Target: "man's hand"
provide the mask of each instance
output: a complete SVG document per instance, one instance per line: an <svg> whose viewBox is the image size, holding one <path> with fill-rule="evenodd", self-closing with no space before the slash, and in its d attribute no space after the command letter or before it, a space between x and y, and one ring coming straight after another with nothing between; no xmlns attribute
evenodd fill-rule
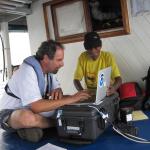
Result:
<svg viewBox="0 0 150 150"><path fill-rule="evenodd" d="M90 93L86 90L82 90L84 91L80 91L75 94L71 96L72 102L70 103L76 103L74 102L82 101L86 100L91 97Z"/></svg>
<svg viewBox="0 0 150 150"><path fill-rule="evenodd" d="M107 88L106 95L109 96L115 93L116 91L114 87L115 86L110 85L112 86L110 86Z"/></svg>
<svg viewBox="0 0 150 150"><path fill-rule="evenodd" d="M59 88L52 90L49 96L51 96L51 99L54 100L58 99L62 99L63 95L63 93L61 89L62 88Z"/></svg>
<svg viewBox="0 0 150 150"><path fill-rule="evenodd" d="M122 78L119 76L115 78L115 81L113 85L110 85L110 88L109 86L106 93L108 97L109 96L115 93L122 83Z"/></svg>
<svg viewBox="0 0 150 150"><path fill-rule="evenodd" d="M82 101L89 98L90 96L88 92L86 91L82 91L75 93L77 94L65 96L60 99L59 98L59 92L61 97L62 93L61 89L56 89L54 90L53 91L53 92L51 96L52 96L53 100L49 100L45 100L41 99L35 102L31 103L31 110L36 113L42 112L46 112L49 111L54 110L62 106L71 104L75 103L79 101ZM54 100L55 99L57 98L57 100Z"/></svg>

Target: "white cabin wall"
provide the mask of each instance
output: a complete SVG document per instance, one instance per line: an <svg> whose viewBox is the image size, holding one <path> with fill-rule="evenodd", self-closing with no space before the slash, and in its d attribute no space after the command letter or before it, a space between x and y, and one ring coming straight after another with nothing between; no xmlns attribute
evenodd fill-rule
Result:
<svg viewBox="0 0 150 150"><path fill-rule="evenodd" d="M46 2L43 0L38 0L38 1L33 4L35 5L32 5L32 14L27 16L27 21L29 36L31 49L31 53L34 54L37 50L37 49L42 41L46 40L47 39L46 36L45 24L44 20L43 11L42 3Z"/></svg>
<svg viewBox="0 0 150 150"><path fill-rule="evenodd" d="M111 51L114 55L121 71L123 80L124 82L131 81L138 81L142 86L144 82L140 79L144 76L145 76L149 65L150 65L150 29L149 31L150 25L150 14L144 14L139 16L133 17L131 17L130 10L130 5L129 0L126 1L128 1L129 15L130 20L131 34L123 36L119 36L115 37L101 39L103 40L103 49L109 51ZM83 42L77 42L75 43L65 44L65 52L64 67L59 71L58 76L65 94L69 94L74 93L75 89L73 85L73 74L76 66L78 55L79 57L80 53L84 51L83 44ZM44 23L43 10L42 3L46 1L42 0L41 1L35 2L33 6L33 11L32 15L28 16L27 18L29 33L29 35L31 43L32 54L34 54L41 42L46 39L45 25ZM51 25L51 21L49 21L50 23ZM51 32L53 31L51 28Z"/></svg>

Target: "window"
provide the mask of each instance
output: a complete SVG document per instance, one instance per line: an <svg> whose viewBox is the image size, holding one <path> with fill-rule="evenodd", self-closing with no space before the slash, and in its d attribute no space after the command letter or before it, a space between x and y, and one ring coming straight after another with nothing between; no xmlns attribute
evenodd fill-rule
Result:
<svg viewBox="0 0 150 150"><path fill-rule="evenodd" d="M79 41L83 40L83 36L85 32L91 31L95 31L99 33L101 37L109 37L113 36L129 34L129 24L128 17L127 4L126 0L93 0L57 0L49 2L43 4L45 22L47 34L47 38L50 39L51 35L48 22L49 23L48 19L49 13L48 9L51 9L51 13L53 25L54 33L56 40L57 40L64 43Z"/></svg>
<svg viewBox="0 0 150 150"><path fill-rule="evenodd" d="M29 40L29 36L27 32L10 32L9 35L10 45L11 57L11 61L13 66L18 65L20 65L22 63L23 59L31 55Z"/></svg>
<svg viewBox="0 0 150 150"><path fill-rule="evenodd" d="M27 32L10 32L9 35L10 47L11 57L11 61L13 66L20 65L22 63L23 59L30 55L31 55L30 47L29 42L29 37ZM1 98L3 91L4 93L4 89L5 85L7 82L6 77L5 79L6 73L4 77L3 72L3 57L2 46L2 42L0 39L0 96ZM6 69L5 71L8 69L4 68Z"/></svg>

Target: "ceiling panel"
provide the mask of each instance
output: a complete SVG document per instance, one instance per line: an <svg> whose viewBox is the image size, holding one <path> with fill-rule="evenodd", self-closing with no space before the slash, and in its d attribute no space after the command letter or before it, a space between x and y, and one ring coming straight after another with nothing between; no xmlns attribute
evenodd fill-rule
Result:
<svg viewBox="0 0 150 150"><path fill-rule="evenodd" d="M27 15L31 14L32 10L31 12L31 4L36 0L0 0L0 22L9 22L11 21Z"/></svg>

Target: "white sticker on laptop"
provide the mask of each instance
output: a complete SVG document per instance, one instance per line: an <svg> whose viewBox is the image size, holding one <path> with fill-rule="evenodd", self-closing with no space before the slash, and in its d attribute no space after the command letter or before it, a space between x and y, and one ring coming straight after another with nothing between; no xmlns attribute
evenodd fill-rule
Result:
<svg viewBox="0 0 150 150"><path fill-rule="evenodd" d="M99 84L98 84L101 89L103 87L106 86L106 81L105 80L104 73L100 73L102 74L99 74L99 81L98 79Z"/></svg>

